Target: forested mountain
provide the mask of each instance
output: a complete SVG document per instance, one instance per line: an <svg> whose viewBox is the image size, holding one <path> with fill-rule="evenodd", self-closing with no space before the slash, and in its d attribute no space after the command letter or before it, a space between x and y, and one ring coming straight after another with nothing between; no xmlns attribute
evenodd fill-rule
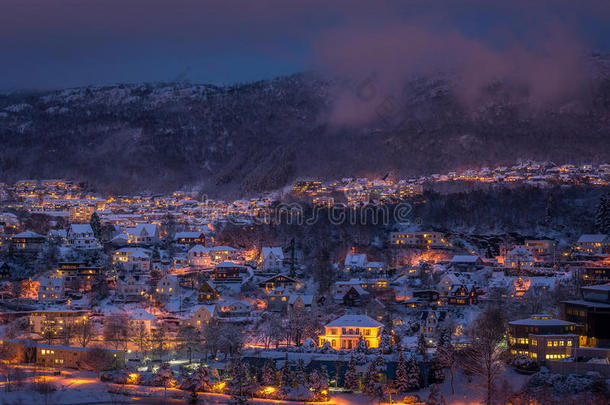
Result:
<svg viewBox="0 0 610 405"><path fill-rule="evenodd" d="M460 169L472 166L507 164L526 159L549 160L559 163L610 162L610 82L603 63L597 63L603 70L593 75L583 97L547 106L532 106L525 95L500 83L491 84L475 106L463 106L455 95L451 78L419 78L411 80L393 96L378 95L366 107L376 111L376 118L365 124L336 121L337 102L347 93L366 101L359 88L315 74L304 74L224 87L183 83L122 85L71 89L57 91L17 93L0 96L0 181L12 181L24 178L49 178L64 177L91 182L100 189L113 191L170 190L186 186L199 186L211 195L246 195L279 188L296 179L306 177L334 178L359 175L385 175L407 176Z"/></svg>

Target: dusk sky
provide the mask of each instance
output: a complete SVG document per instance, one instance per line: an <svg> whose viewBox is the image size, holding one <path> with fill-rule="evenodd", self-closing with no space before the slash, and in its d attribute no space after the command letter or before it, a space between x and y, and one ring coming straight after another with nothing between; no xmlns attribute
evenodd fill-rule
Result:
<svg viewBox="0 0 610 405"><path fill-rule="evenodd" d="M432 68L471 71L469 62L489 66L489 75L508 74L567 64L569 68L555 76L558 82L578 69L575 58L597 51L610 51L610 6L604 1L504 1L436 1L432 7L426 1L298 1L216 1L100 0L96 1L54 0L3 0L0 16L0 91L27 89L48 89L102 84L186 80L197 83L223 84L248 81L312 70L327 70L337 73L380 70L390 77ZM515 55L521 55L522 65L506 65L515 60Z"/></svg>

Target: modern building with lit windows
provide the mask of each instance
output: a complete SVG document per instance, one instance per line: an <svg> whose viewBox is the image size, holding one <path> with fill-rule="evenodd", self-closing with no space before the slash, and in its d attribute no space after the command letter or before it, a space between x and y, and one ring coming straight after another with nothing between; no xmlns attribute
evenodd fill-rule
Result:
<svg viewBox="0 0 610 405"><path fill-rule="evenodd" d="M511 354L529 357L539 362L543 362L547 360L555 360L570 357L573 349L579 346L578 326L574 323L557 319L553 319L550 315L542 314L538 314L526 319L516 320L509 323L509 333L508 337Z"/></svg>

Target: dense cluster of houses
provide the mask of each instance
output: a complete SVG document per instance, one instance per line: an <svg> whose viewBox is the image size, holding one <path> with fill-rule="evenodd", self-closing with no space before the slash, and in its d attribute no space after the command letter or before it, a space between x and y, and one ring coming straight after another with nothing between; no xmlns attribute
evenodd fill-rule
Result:
<svg viewBox="0 0 610 405"><path fill-rule="evenodd" d="M84 349L74 354L68 349L69 337L62 349L53 345L63 333L86 321L97 325L93 342L104 345L104 321L120 315L129 325L150 335L162 329L173 339L187 326L203 333L211 322L230 325L246 334L245 348L261 348L261 331L271 319L278 319L277 329L296 319L313 327L301 337L284 338L284 345L300 345L308 335L320 350L351 350L360 346L380 348L384 331L404 338L407 343L421 335L428 347L436 347L443 331L449 330L456 342L463 338L463 332L484 303L526 300L569 286L581 286L582 299L568 300L549 311L510 321L507 337L510 353L542 362L562 360L576 356L593 356L585 350L596 347L598 357L610 354L610 298L610 236L585 234L570 243L547 240L504 241L495 256L478 252L456 241L456 236L432 230L393 229L384 234L383 249L372 251L356 246L330 266L335 274L328 291L322 292L313 281L311 264L303 262L294 251L294 245L227 246L216 242L214 219L223 209L251 216L268 202L262 200L222 207L209 201L202 202L180 193L167 197L93 198L71 182L21 182L6 191L12 198L0 214L3 235L0 250L0 299L3 322L26 317L28 338L35 339L43 365L64 366L86 354ZM28 230L17 207L48 218L51 229L44 234ZM300 192L313 193L319 186L301 185ZM138 352L132 342L130 350Z"/></svg>

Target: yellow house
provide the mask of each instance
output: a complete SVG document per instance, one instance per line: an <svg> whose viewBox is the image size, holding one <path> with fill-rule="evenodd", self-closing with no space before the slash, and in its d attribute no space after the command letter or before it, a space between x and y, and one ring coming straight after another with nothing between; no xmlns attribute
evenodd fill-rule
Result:
<svg viewBox="0 0 610 405"><path fill-rule="evenodd" d="M378 348L383 324L365 315L345 315L333 321L332 321L325 326L325 334L319 336L319 346L322 347L327 341L333 349L352 349L357 347L359 339L362 337L369 348Z"/></svg>

